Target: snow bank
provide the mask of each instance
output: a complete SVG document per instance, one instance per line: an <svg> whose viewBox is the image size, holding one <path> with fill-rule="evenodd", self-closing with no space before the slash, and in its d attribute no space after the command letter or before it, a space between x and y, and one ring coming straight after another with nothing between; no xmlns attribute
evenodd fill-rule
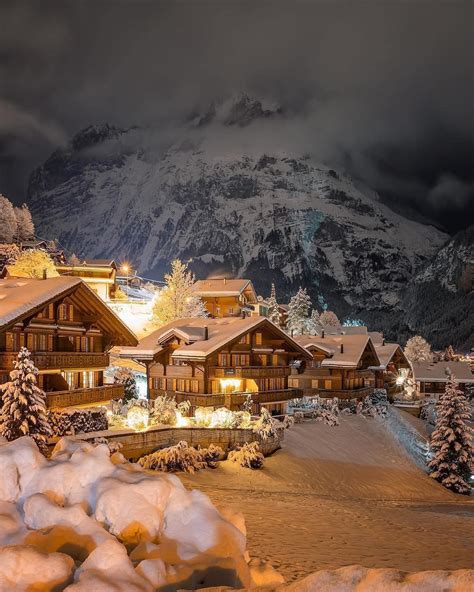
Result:
<svg viewBox="0 0 474 592"><path fill-rule="evenodd" d="M266 580L276 585L280 583L279 575L262 565L257 569L250 563L246 548L245 526L241 517L228 510L221 514L202 492L187 491L176 476L162 473L147 473L139 465L128 463L120 453L111 454L106 444L95 445L72 438L63 438L55 448L50 460L44 459L31 438L25 437L11 442L0 441L0 582L0 590L66 590L70 592L110 591L149 592L166 585L168 590L225 585L240 588L250 588Z"/></svg>
<svg viewBox="0 0 474 592"><path fill-rule="evenodd" d="M385 569L366 568L359 566L350 566L335 570L324 570L316 572L298 582L277 589L281 592L378 592L382 591L387 592L468 592L474 590L474 570L440 571L428 571L413 573L405 572L392 569Z"/></svg>

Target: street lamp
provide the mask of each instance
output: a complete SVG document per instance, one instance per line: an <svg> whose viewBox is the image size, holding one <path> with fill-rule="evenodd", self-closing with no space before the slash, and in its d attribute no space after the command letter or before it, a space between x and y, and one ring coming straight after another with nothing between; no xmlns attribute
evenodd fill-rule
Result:
<svg viewBox="0 0 474 592"><path fill-rule="evenodd" d="M129 274L130 268L128 264L123 264L121 268L122 272L126 274L126 284L128 288L129 280Z"/></svg>

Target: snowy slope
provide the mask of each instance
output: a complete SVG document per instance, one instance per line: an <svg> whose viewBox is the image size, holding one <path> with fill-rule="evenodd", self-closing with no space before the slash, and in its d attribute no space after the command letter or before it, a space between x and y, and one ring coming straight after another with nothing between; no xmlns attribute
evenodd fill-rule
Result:
<svg viewBox="0 0 474 592"><path fill-rule="evenodd" d="M356 314L365 309L380 311L380 320L398 305L400 292L415 272L447 239L435 228L405 219L380 202L376 194L358 186L349 178L302 155L282 150L278 141L259 142L259 137L272 138L271 132L282 125L283 116L280 108L245 97L209 108L208 112L194 117L180 136L167 143L151 130L119 130L109 126L91 127L76 136L67 148L57 151L31 177L29 199L40 235L58 238L63 245L81 255L131 259L148 276L160 277L172 258L193 259L192 266L199 276L226 272L251 277L264 295L270 292L270 281L275 281L280 299L285 301L300 284L307 285L315 303L327 303L341 315Z"/></svg>

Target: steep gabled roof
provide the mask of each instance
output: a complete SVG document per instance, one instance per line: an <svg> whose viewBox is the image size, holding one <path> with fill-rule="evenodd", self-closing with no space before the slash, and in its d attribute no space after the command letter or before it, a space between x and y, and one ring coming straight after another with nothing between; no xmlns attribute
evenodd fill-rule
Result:
<svg viewBox="0 0 474 592"><path fill-rule="evenodd" d="M414 377L416 381L437 382L446 382L451 372L459 383L474 383L474 375L468 362L450 362L443 361L434 363L426 362L422 362L412 363Z"/></svg>
<svg viewBox="0 0 474 592"><path fill-rule="evenodd" d="M205 297L234 296L239 296L248 288L252 289L253 299L256 303L257 299L256 294L251 280L246 279L209 278L211 279L200 280L196 281L192 289L200 296Z"/></svg>
<svg viewBox="0 0 474 592"><path fill-rule="evenodd" d="M293 338L310 351L315 348L327 353L330 357L322 361L321 366L326 367L356 368L367 347L371 350L374 356L374 360L380 363L377 354L370 338L367 334L357 334L353 335L331 335L326 337L302 335Z"/></svg>
<svg viewBox="0 0 474 592"><path fill-rule="evenodd" d="M198 360L203 361L228 343L237 339L249 331L261 327L266 327L277 334L293 347L296 351L306 358L310 358L309 352L285 333L277 326L265 317L256 316L244 318L230 317L214 319L210 318L190 318L177 320L165 325L140 341L137 347L131 348L122 348L121 357L130 357L136 359L151 359L163 350L163 339L174 334L178 335L178 331L185 343L173 351L173 358L177 359Z"/></svg>
<svg viewBox="0 0 474 592"><path fill-rule="evenodd" d="M409 363L402 349L399 344L393 343L375 343L374 346L380 361L381 367L385 369L392 360L396 354L400 355L404 360L404 361L408 367Z"/></svg>
<svg viewBox="0 0 474 592"><path fill-rule="evenodd" d="M86 306L97 312L97 324L107 333L114 335L117 345L137 345L137 339L131 331L115 313L80 278L65 276L43 279L17 278L0 280L0 331L6 331L17 323L36 315L50 303L67 296L80 308Z"/></svg>

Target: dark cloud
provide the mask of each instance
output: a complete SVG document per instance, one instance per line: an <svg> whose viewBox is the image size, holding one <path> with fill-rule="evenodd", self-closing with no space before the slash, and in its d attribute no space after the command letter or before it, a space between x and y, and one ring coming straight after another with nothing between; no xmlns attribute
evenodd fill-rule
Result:
<svg viewBox="0 0 474 592"><path fill-rule="evenodd" d="M283 146L305 151L333 166L343 167L382 193L385 200L398 208L408 208L453 230L468 224L473 211L474 96L473 87L473 3L453 0L310 2L167 1L17 1L0 4L0 21L3 25L0 44L0 189L18 201L23 200L28 173L73 133L91 123L104 121L125 127L132 124L170 130L194 110L205 109L211 101L243 89L279 102L286 109L278 133L267 128L257 131L274 135Z"/></svg>

